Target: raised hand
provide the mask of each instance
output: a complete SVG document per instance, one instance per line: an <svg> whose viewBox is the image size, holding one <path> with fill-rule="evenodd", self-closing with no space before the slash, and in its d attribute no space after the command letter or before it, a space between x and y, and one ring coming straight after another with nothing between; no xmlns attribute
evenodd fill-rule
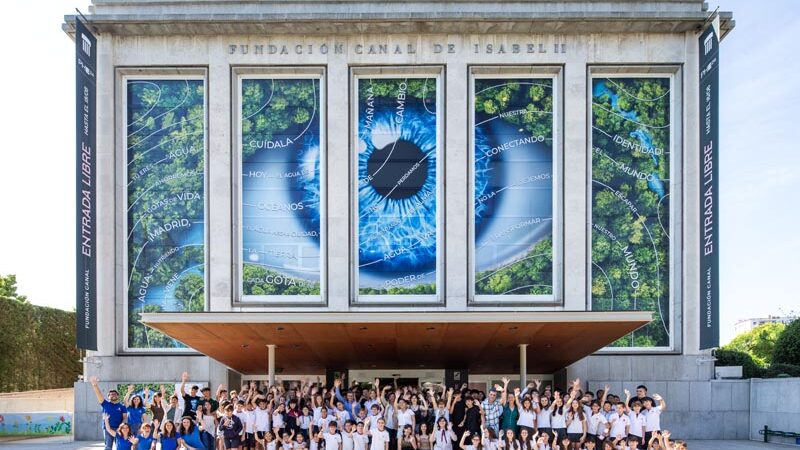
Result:
<svg viewBox="0 0 800 450"><path fill-rule="evenodd" d="M623 391L626 396L629 397L630 397L630 391L628 389L624 389Z"/></svg>
<svg viewBox="0 0 800 450"><path fill-rule="evenodd" d="M514 395L517 397L519 397L521 390L520 392L520 387L519 389L518 387L514 389Z"/></svg>
<svg viewBox="0 0 800 450"><path fill-rule="evenodd" d="M662 397L658 394L657 393L652 395L653 399L657 401L661 401L662 399Z"/></svg>
<svg viewBox="0 0 800 450"><path fill-rule="evenodd" d="M502 386L498 385L500 384L496 384L495 383L494 388L496 391L501 391L503 390Z"/></svg>
<svg viewBox="0 0 800 450"><path fill-rule="evenodd" d="M92 376L89 381L92 386L97 386L99 381L98 377L96 376Z"/></svg>
<svg viewBox="0 0 800 450"><path fill-rule="evenodd" d="M181 381L185 383L189 379L189 375L187 371L184 371L181 376Z"/></svg>
<svg viewBox="0 0 800 450"><path fill-rule="evenodd" d="M501 380L506 386L510 381L509 378L505 377L502 377Z"/></svg>
<svg viewBox="0 0 800 450"><path fill-rule="evenodd" d="M129 384L127 388L128 393L129 393L133 392L134 386L133 384Z"/></svg>
<svg viewBox="0 0 800 450"><path fill-rule="evenodd" d="M608 393L610 389L610 387L607 383L605 386L604 384L604 393Z"/></svg>

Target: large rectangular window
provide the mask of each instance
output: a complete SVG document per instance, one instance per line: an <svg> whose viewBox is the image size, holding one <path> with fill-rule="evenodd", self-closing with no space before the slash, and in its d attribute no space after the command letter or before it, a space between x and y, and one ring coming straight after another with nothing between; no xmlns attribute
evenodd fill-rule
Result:
<svg viewBox="0 0 800 450"><path fill-rule="evenodd" d="M472 218L472 290L474 302L509 303L554 302L557 288L554 267L557 232L555 208L557 190L554 186L557 179L556 136L557 77L547 73L536 75L515 73L500 69L473 68L471 82L471 142L472 146L471 163L472 187L471 198Z"/></svg>
<svg viewBox="0 0 800 450"><path fill-rule="evenodd" d="M285 303L290 304L321 303L324 286L324 188L323 83L324 75L321 69L277 69L269 71L238 68L239 180L239 285L242 302Z"/></svg>
<svg viewBox="0 0 800 450"><path fill-rule="evenodd" d="M354 79L355 103L354 107L356 202L354 222L356 227L355 270L356 303L434 303L440 301L441 221L441 116L439 71L405 71L399 69L391 73L358 72Z"/></svg>
<svg viewBox="0 0 800 450"><path fill-rule="evenodd" d="M674 76L614 73L606 75L596 74L590 78L591 87L591 305L593 310L640 310L653 311L654 319L650 324L613 343L611 348L668 348L672 346L671 333L671 205L674 119L673 92Z"/></svg>
<svg viewBox="0 0 800 450"><path fill-rule="evenodd" d="M205 251L206 192L205 187L206 123L205 75L172 75L168 76L123 77L124 119L123 141L126 153L124 173L125 177L126 239L127 257L125 275L127 312L125 349L166 349L185 348L182 344L156 331L146 327L140 321L140 313L168 311L191 312L204 310L206 304L205 281L206 264Z"/></svg>

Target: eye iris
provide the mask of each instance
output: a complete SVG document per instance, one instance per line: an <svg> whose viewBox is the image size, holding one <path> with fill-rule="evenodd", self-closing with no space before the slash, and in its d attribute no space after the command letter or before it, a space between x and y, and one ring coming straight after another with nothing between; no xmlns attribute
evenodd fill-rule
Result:
<svg viewBox="0 0 800 450"><path fill-rule="evenodd" d="M418 145L403 139L399 139L393 143L372 152L367 163L367 169L371 176L370 184L378 194L386 198L398 200L411 197L419 192L424 185L428 176L428 162L423 152Z"/></svg>

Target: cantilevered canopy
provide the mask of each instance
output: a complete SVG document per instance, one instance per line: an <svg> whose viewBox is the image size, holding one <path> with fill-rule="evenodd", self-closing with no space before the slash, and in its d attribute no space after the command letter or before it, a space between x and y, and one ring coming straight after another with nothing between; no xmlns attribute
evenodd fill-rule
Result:
<svg viewBox="0 0 800 450"><path fill-rule="evenodd" d="M262 312L142 313L143 323L244 374L267 373L267 344L276 345L277 372L301 374L322 373L326 367L340 369L371 369L468 368L471 373L506 373L519 371L519 344L528 344L527 372L532 373L551 373L588 355L651 321L651 312L568 312L483 312L339 312L283 313Z"/></svg>

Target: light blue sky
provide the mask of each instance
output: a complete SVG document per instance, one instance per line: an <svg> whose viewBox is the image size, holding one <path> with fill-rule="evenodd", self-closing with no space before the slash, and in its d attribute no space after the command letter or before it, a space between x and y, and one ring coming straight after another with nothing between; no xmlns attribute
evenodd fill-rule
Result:
<svg viewBox="0 0 800 450"><path fill-rule="evenodd" d="M720 0L721 9L734 11L737 27L723 43L721 61L721 209L721 332L723 343L732 337L735 320L800 309L800 296L794 288L800 276L800 233L795 230L800 220L800 149L797 144L800 125L800 60L795 49L800 36L800 3L795 0L761 2L750 0ZM34 303L72 310L74 303L74 74L72 41L60 31L61 19L77 5L86 11L86 5L69 0L14 1L5 5L7 19L0 31L4 61L0 77L0 99L2 106L0 164L0 274L17 273L21 292Z"/></svg>

